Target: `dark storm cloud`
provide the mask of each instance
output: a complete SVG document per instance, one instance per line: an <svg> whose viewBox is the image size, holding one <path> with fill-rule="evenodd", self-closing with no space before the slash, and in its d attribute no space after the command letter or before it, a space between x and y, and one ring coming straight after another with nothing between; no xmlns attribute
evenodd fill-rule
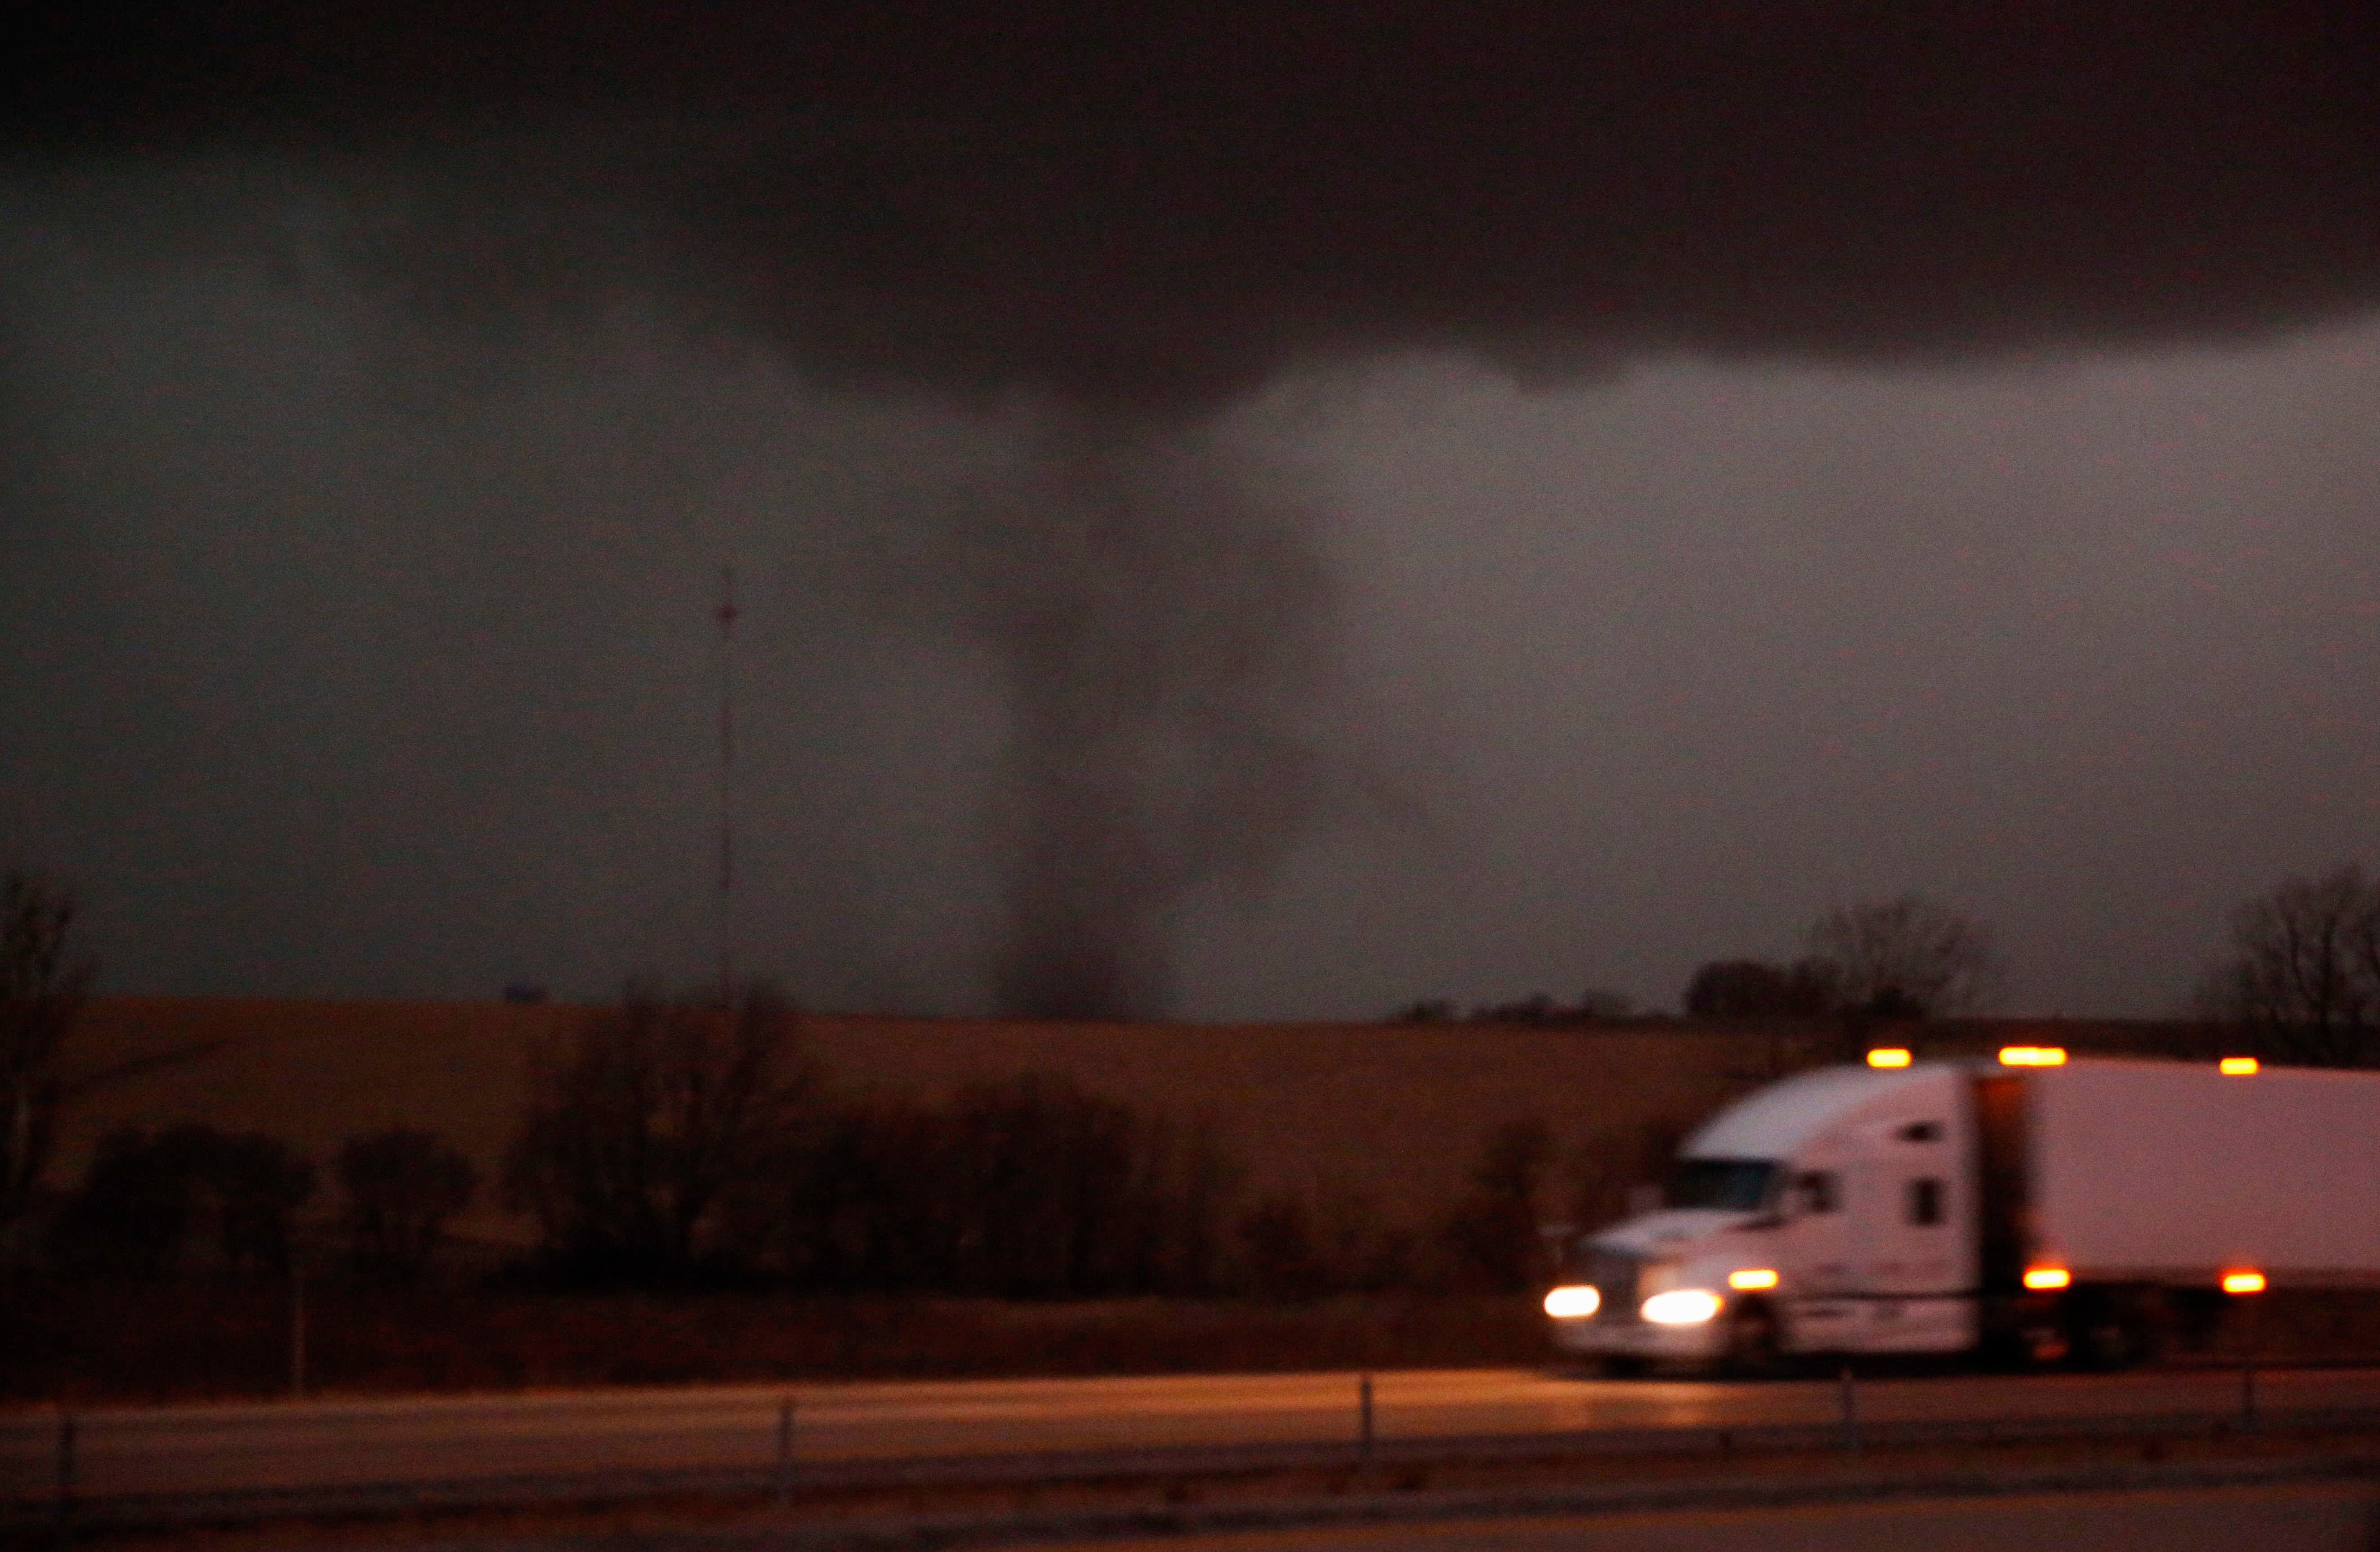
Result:
<svg viewBox="0 0 2380 1552"><path fill-rule="evenodd" d="M674 252L821 370L967 388L1024 384L1104 401L1203 401L1250 387L1283 362L1317 352L1456 346L1529 370L1574 371L1645 347L1888 357L2269 329L2367 304L2380 282L2380 24L2363 5L1916 2L1592 6L1026 6L328 7L250 3L67 10L20 67L19 132L55 142L168 143L223 139L342 147L456 147L484 171L493 138L515 137L533 194L562 185L662 224ZM558 164L523 147L571 125L606 127L604 143L575 139Z"/></svg>
<svg viewBox="0 0 2380 1552"><path fill-rule="evenodd" d="M995 785L1006 915L989 952L996 999L1021 1012L1148 1012L1165 1000L1171 921L1189 892L1216 879L1260 881L1346 793L1300 729L1329 680L1330 606L1313 509L1257 479L1214 438L1214 414L1294 367L1404 352L1468 353L1529 381L1594 377L1653 352L1904 363L2261 335L2369 308L2380 288L2380 26L2362 5L1883 4L1200 6L1138 13L1108 6L334 6L235 3L59 8L0 80L24 185L128 245L188 255L203 233L346 305L439 321L430 337L388 332L388 372L436 402L491 361L552 365L555 337L633 296L657 297L693 334L762 343L815 383L1026 409L1038 427L1016 469L931 524L904 603L990 655L1010 725Z"/></svg>

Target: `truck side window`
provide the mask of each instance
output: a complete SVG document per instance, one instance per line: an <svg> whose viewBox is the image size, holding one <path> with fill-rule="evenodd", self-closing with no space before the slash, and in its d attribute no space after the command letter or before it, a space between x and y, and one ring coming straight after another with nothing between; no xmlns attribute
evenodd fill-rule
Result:
<svg viewBox="0 0 2380 1552"><path fill-rule="evenodd" d="M1908 1206L1908 1219L1913 1225L1937 1225L1943 1221L1943 1183L1939 1179L1921 1178L1909 1181Z"/></svg>
<svg viewBox="0 0 2380 1552"><path fill-rule="evenodd" d="M1830 1171L1811 1171L1799 1176L1795 1182L1799 1210L1807 1213L1829 1213L1838 1210L1839 1197L1836 1176Z"/></svg>

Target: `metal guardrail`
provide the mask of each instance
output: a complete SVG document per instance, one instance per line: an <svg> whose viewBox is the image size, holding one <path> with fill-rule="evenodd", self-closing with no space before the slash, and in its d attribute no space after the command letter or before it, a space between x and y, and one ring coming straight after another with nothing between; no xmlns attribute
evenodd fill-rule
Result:
<svg viewBox="0 0 2380 1552"><path fill-rule="evenodd" d="M2380 1406L2261 1408L2253 1371L2244 1373L2238 1407L2124 1414L1907 1420L1862 1419L1856 1388L1846 1380L1832 1422L1381 1437L1373 1427L1367 1376L1354 1429L1346 1438L1308 1441L874 1458L800 1458L795 1454L791 1406L781 1407L774 1460L745 1465L516 1473L213 1490L88 1494L77 1483L80 1428L72 1413L57 1420L55 1478L42 1491L0 1498L0 1534L55 1530L63 1543L78 1530L117 1531L256 1523L299 1518L364 1518L419 1510L577 1504L590 1506L666 1498L789 1498L795 1492L1209 1478L1312 1470L1354 1472L1431 1464L1485 1464L1629 1456L1706 1456L1940 1445L1985 1445L2092 1439L2185 1439L2264 1434L2380 1434Z"/></svg>

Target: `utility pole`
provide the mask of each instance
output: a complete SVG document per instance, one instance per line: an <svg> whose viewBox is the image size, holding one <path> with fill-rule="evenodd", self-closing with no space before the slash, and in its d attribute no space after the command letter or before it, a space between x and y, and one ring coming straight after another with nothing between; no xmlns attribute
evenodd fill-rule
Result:
<svg viewBox="0 0 2380 1552"><path fill-rule="evenodd" d="M718 893L717 908L719 996L721 1008L732 1016L734 1002L735 872L734 867L734 630L739 612L735 597L735 571L732 564L722 568L721 600L714 615L720 634Z"/></svg>

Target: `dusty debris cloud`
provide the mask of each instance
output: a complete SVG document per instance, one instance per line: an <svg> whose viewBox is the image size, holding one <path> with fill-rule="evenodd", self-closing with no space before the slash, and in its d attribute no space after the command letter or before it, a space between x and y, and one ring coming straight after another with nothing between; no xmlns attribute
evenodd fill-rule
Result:
<svg viewBox="0 0 2380 1552"><path fill-rule="evenodd" d="M1969 359L2266 334L2367 309L2380 294L2380 21L2350 4L1768 4L1108 7L1062 5L322 6L237 0L218 6L61 6L9 67L7 123L25 176L68 188L86 172L233 152L285 162L331 214L262 225L280 262L330 252L334 285L359 276L461 333L508 337L649 293L703 328L759 341L825 386L1034 408L1026 457L950 515L919 565L938 619L990 652L1011 713L990 820L1007 857L991 995L1013 1012L1145 1012L1165 1005L1171 917L1204 884L1261 881L1344 797L1301 721L1329 684L1331 601L1312 509L1218 446L1214 418L1290 368L1420 351L1468 354L1530 381L1593 378L1655 352L1868 363Z"/></svg>

